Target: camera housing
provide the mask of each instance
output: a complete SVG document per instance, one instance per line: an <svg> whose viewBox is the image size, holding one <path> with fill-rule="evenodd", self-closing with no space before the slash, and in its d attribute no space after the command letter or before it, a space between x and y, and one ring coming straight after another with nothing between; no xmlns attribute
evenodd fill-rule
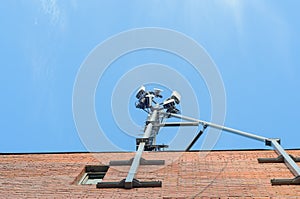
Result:
<svg viewBox="0 0 300 199"><path fill-rule="evenodd" d="M163 108L166 109L174 108L175 106L175 100L170 98L169 98L163 102Z"/></svg>
<svg viewBox="0 0 300 199"><path fill-rule="evenodd" d="M170 98L175 100L176 104L179 104L181 99L181 95L176 91L173 91Z"/></svg>
<svg viewBox="0 0 300 199"><path fill-rule="evenodd" d="M136 98L139 99L145 94L145 86L141 86L137 92L136 94Z"/></svg>

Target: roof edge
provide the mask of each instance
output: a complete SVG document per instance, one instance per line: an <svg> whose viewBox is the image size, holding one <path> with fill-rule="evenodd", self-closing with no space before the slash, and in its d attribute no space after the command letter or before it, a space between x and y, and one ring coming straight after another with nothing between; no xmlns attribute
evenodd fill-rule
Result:
<svg viewBox="0 0 300 199"><path fill-rule="evenodd" d="M38 154L70 154L89 153L132 153L136 151L114 151L108 152L110 151L101 152L97 152L79 151L71 151L67 152L0 152L0 155L19 155ZM221 149L217 150L191 150L187 152L209 152L207 151L213 152L217 152L236 151L272 151L275 149ZM182 150L169 150L165 151L158 151L163 153L166 152L186 152ZM300 148L290 148L288 149L284 149L287 150L300 150ZM152 151L146 151L149 152L154 152Z"/></svg>

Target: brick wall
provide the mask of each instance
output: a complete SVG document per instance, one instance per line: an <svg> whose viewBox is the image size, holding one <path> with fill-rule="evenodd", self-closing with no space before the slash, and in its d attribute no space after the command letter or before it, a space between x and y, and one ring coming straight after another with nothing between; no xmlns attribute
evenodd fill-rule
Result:
<svg viewBox="0 0 300 199"><path fill-rule="evenodd" d="M272 186L270 182L271 178L292 178L294 177L283 163L274 163L262 164L258 163L257 158L262 157L278 157L274 151L256 150L258 151L214 151L209 153L203 152L143 152L143 158L148 159L162 159L166 161L166 165L162 166L140 166L138 173L135 177L141 181L160 180L163 184L161 188L136 188L128 190L124 189L97 189L95 185L77 185L78 177L86 165L108 164L110 160L125 160L133 157L135 153L77 153L55 154L17 154L0 155L0 198L142 198L250 198L300 198L300 185L280 186ZM116 166L110 167L103 181L118 181L126 177L129 166ZM300 156L300 150L287 151L294 156Z"/></svg>

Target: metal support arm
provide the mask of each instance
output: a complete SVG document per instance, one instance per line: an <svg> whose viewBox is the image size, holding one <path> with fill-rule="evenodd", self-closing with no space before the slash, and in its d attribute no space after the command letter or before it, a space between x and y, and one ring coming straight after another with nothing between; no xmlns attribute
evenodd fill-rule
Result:
<svg viewBox="0 0 300 199"><path fill-rule="evenodd" d="M275 149L278 154L283 156L284 160L285 163L292 173L296 176L300 176L300 169L296 163L290 156L290 155L285 152L285 151L281 146L276 140L272 140L272 145Z"/></svg>
<svg viewBox="0 0 300 199"><path fill-rule="evenodd" d="M133 186L133 180L136 173L140 164L141 157L145 146L145 142L140 142L138 149L136 152L135 156L132 163L129 171L125 181L125 188L132 188ZM149 138L150 135L152 130L153 125L152 123L148 123L146 127L146 129L143 138Z"/></svg>
<svg viewBox="0 0 300 199"><path fill-rule="evenodd" d="M159 124L160 127L170 127L185 126L197 126L200 124L197 122L167 122Z"/></svg>
<svg viewBox="0 0 300 199"><path fill-rule="evenodd" d="M300 174L300 169L296 162L287 154L280 144L280 140L278 139L267 138L262 136L260 136L242 131L216 124L196 119L189 117L171 113L166 113L166 115L185 120L193 122L197 122L200 124L204 126L210 126L210 127L225 131L239 135L253 139L264 142L266 145L273 146L273 147L277 153L283 157L285 163L289 169L294 175L297 180L297 182L299 182ZM295 183L295 181L293 178L293 183Z"/></svg>
<svg viewBox="0 0 300 199"><path fill-rule="evenodd" d="M125 188L132 188L133 184L132 185L134 177L138 169L143 150L144 150L145 142L141 142L139 145L138 149L136 153L131 166L125 181Z"/></svg>
<svg viewBox="0 0 300 199"><path fill-rule="evenodd" d="M220 125L208 122L201 120L196 119L189 117L177 114L169 113L168 113L170 116L181 119L188 120L186 121L198 122L198 124L200 124L204 126L210 126L210 127L225 131L236 134L253 139L260 141L266 142L266 140L270 140L268 138L261 136L260 136L253 134L238 130L231 128L230 128Z"/></svg>

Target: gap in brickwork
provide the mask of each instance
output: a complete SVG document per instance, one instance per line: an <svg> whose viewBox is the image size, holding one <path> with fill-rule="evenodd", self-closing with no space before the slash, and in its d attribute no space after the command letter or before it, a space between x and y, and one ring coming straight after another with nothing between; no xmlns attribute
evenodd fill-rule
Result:
<svg viewBox="0 0 300 199"><path fill-rule="evenodd" d="M107 172L109 168L109 166L105 165L86 165L84 168L76 178L73 184L84 185L93 184L97 184L98 182L102 182L103 179Z"/></svg>

